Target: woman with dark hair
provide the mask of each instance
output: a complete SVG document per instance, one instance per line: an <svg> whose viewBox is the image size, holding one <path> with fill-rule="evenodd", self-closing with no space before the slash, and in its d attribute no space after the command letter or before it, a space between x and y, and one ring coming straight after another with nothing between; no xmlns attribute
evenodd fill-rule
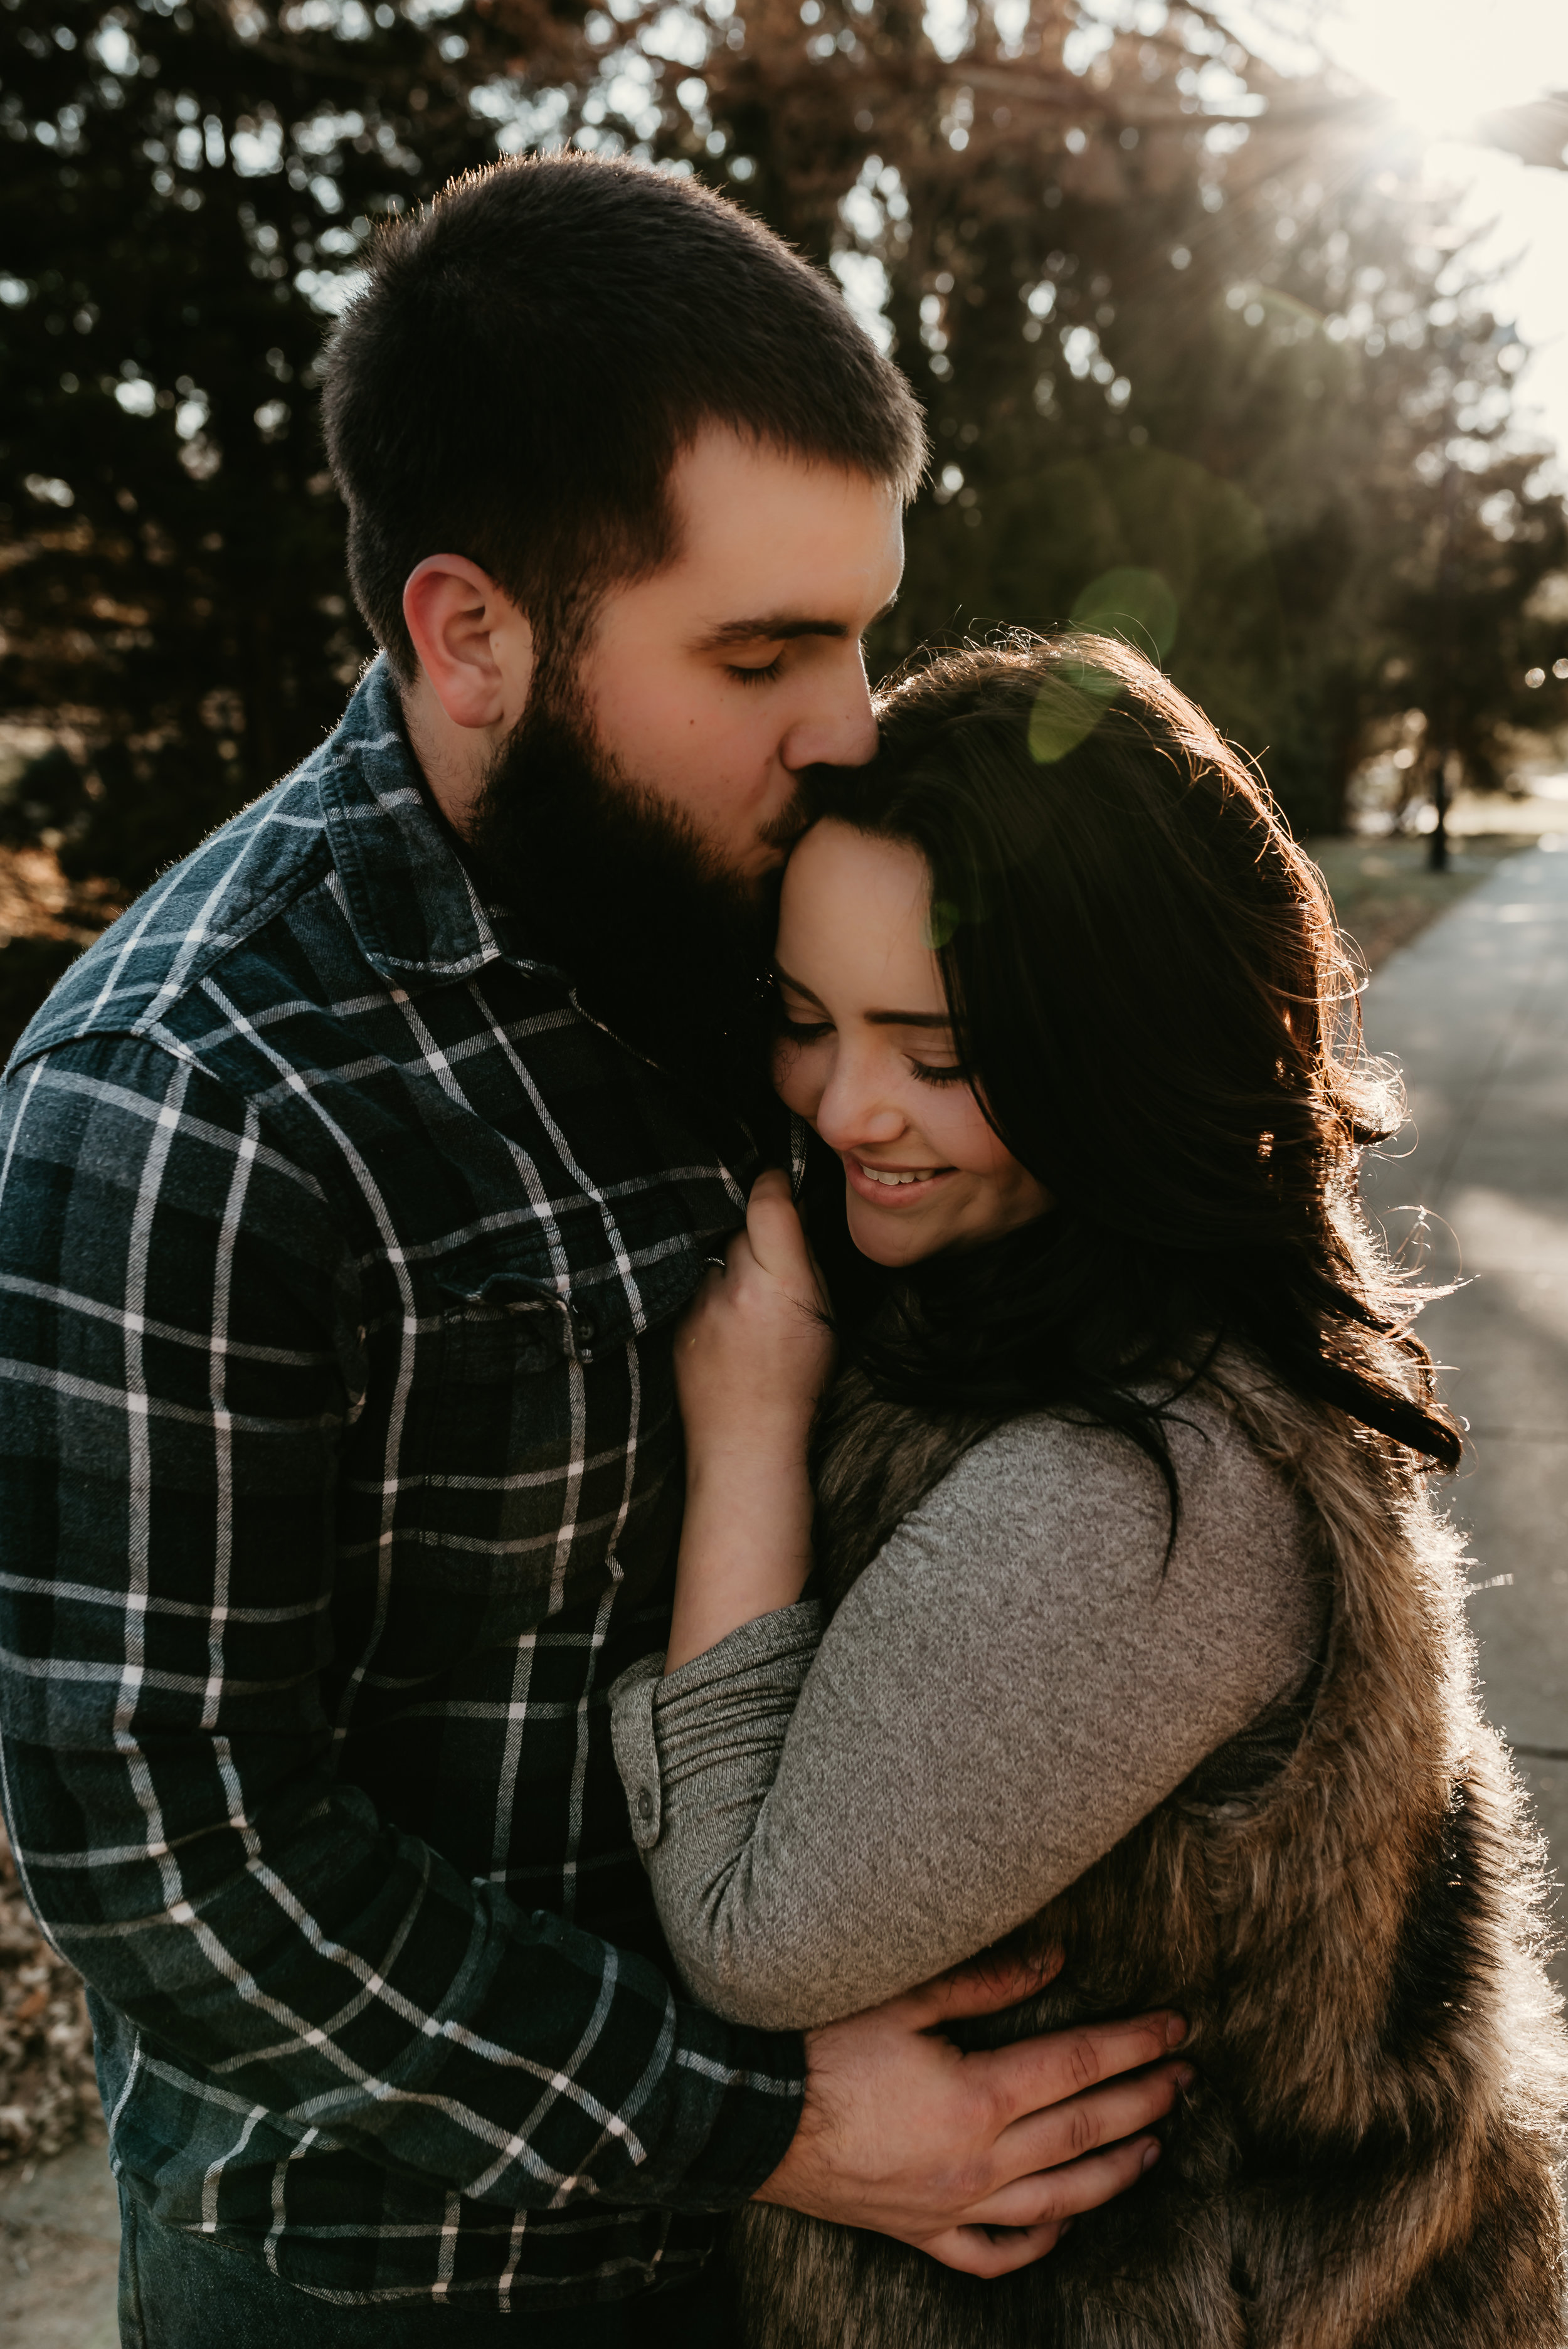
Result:
<svg viewBox="0 0 1568 2349"><path fill-rule="evenodd" d="M1072 2231L990 2230L991 2279L955 2272L887 2238L754 2205L737 2236L750 2349L1546 2349L1563 2340L1558 2142L1565 2046L1534 1941L1535 1857L1505 1755L1475 1703L1458 1548L1424 1487L1461 1453L1400 1282L1357 1205L1357 1155L1398 1123L1392 1085L1360 1057L1355 989L1321 885L1254 776L1167 679L1119 643L1067 639L940 658L887 695L874 765L820 778L820 813L787 870L778 948L778 1088L841 1169L843 1210L811 1226L832 1272L839 1361L785 1180L767 1176L676 1347L689 1479L671 1648L616 1684L615 1746L669 1943L693 1992L739 2022L810 2029L882 2002L998 1940L1040 1959L1041 1993L1008 2016L963 2027L974 2044L1163 2005L1189 2016L1195 2078L1141 2184Z"/></svg>

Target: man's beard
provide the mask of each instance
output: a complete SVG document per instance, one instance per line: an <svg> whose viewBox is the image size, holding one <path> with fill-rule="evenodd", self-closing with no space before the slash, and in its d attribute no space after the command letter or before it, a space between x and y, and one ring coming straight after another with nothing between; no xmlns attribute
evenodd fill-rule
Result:
<svg viewBox="0 0 1568 2349"><path fill-rule="evenodd" d="M520 952L563 969L583 1009L659 1065L697 1083L742 1114L754 1115L768 1095L767 1064L771 1010L769 975L778 906L779 874L754 885L727 868L685 814L621 772L579 708L557 703L531 709L491 764L469 827L467 844L483 891L518 916ZM803 802L799 795L761 836L784 847L804 828Z"/></svg>

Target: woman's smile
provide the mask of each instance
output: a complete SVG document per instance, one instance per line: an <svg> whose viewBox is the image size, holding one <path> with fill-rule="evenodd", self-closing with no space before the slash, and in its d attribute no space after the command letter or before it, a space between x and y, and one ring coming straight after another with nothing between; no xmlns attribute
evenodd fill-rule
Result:
<svg viewBox="0 0 1568 2349"><path fill-rule="evenodd" d="M874 1164L853 1152L840 1152L850 1185L858 1194L880 1208L904 1208L926 1201L942 1182L957 1171L954 1167L941 1166L914 1169Z"/></svg>

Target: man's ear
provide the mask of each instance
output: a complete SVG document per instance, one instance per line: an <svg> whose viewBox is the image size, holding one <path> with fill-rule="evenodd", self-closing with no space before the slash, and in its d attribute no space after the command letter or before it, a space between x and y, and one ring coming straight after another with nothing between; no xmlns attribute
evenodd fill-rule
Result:
<svg viewBox="0 0 1568 2349"><path fill-rule="evenodd" d="M532 633L527 618L485 571L466 558L450 554L426 557L410 574L402 595L405 621L428 685L447 718L459 728L510 731L521 721L528 698L534 664Z"/></svg>

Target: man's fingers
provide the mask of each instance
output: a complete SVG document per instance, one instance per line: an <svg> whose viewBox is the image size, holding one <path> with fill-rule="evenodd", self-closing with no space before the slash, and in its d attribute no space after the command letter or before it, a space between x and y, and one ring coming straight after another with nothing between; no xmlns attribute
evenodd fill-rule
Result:
<svg viewBox="0 0 1568 2349"><path fill-rule="evenodd" d="M965 2223L1030 2229L1049 2223L1054 2225L1108 2202L1130 2188L1159 2158L1160 2147L1153 2137L1140 2137L1088 2156L1068 2166L1021 2178L966 2212Z"/></svg>
<svg viewBox="0 0 1568 2349"><path fill-rule="evenodd" d="M995 2278L1030 2264L1053 2250L1062 2230L1055 2221L1026 2229L1007 2230L995 2236L983 2226L954 2228L914 2246L942 2264L978 2277Z"/></svg>
<svg viewBox="0 0 1568 2349"><path fill-rule="evenodd" d="M996 2142L995 2152L1003 2179L1016 2178L1069 2162L1142 2131L1171 2111L1181 2090L1193 2077L1191 2066L1170 2064L1130 2079L1122 2080L1025 2116L1006 2129Z"/></svg>
<svg viewBox="0 0 1568 2349"><path fill-rule="evenodd" d="M1077 2095L1119 2075L1159 2061L1185 2037L1187 2025L1181 2016L1163 2013L1127 2020L1088 2024L1017 2042L1005 2048L967 2057L965 2062L985 2069L987 2089L1004 2119L1015 2119Z"/></svg>
<svg viewBox="0 0 1568 2349"><path fill-rule="evenodd" d="M916 2247L944 2265L980 2277L994 2277L1015 2271L1054 2251L1067 2223L1080 2213L1100 2207L1133 2185L1159 2158L1160 2147L1153 2137L1140 2137L1062 2168L1018 2179L975 2207L965 2224L919 2240Z"/></svg>
<svg viewBox="0 0 1568 2349"><path fill-rule="evenodd" d="M969 1962L908 1992L909 2004L919 2011L918 2028L927 2028L968 2016L1000 2012L1038 1993L1060 1970L1064 1954L1057 1949L1026 1960L1011 1954Z"/></svg>

